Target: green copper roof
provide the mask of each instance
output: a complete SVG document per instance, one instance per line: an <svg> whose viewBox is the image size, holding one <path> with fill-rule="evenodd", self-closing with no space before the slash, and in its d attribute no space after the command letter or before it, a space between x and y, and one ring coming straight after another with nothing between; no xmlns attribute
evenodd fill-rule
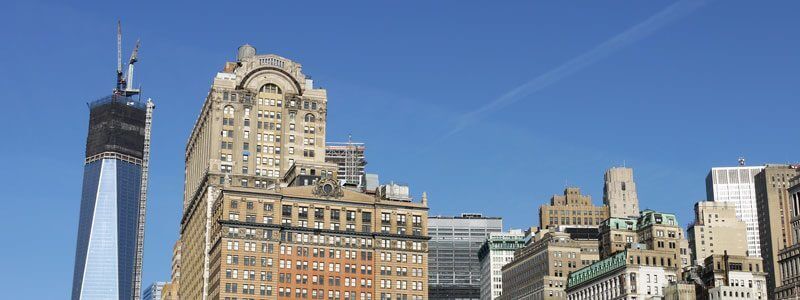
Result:
<svg viewBox="0 0 800 300"><path fill-rule="evenodd" d="M627 262L627 251L620 251L612 256L603 260L596 262L591 265L578 270L569 274L567 289L571 288L603 276L620 268L625 266Z"/></svg>
<svg viewBox="0 0 800 300"><path fill-rule="evenodd" d="M657 224L661 224L673 226L679 226L677 220L676 216L674 214L662 213L651 210L643 210L638 221L640 229L641 228Z"/></svg>
<svg viewBox="0 0 800 300"><path fill-rule="evenodd" d="M480 260L491 251L513 251L520 248L524 247L525 243L525 236L514 236L504 235L502 236L493 236L487 239L479 250L478 252L479 260Z"/></svg>
<svg viewBox="0 0 800 300"><path fill-rule="evenodd" d="M618 229L636 231L638 227L636 219L628 218L609 218L603 222L611 229Z"/></svg>

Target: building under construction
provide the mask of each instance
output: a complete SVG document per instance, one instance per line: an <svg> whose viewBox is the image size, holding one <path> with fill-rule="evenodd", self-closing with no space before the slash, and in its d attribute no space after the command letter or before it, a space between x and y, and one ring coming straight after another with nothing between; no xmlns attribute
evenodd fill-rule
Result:
<svg viewBox="0 0 800 300"><path fill-rule="evenodd" d="M341 182L348 185L352 185L361 187L365 184L362 182L365 172L365 166L367 163L365 159L365 147L363 143L349 142L332 142L326 143L325 152L326 152L325 161L328 162L338 164L338 177Z"/></svg>

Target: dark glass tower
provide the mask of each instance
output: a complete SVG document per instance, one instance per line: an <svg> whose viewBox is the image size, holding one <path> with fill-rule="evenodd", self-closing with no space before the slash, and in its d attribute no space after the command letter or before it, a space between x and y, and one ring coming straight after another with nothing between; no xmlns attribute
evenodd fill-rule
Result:
<svg viewBox="0 0 800 300"><path fill-rule="evenodd" d="M143 244L151 120L154 107L153 101L132 98L139 92L132 89L118 69L118 85L112 95L89 103L90 116L87 141L73 281L72 299L138 299L141 279L141 264ZM128 78L132 78L132 65L135 61L135 49L129 67Z"/></svg>

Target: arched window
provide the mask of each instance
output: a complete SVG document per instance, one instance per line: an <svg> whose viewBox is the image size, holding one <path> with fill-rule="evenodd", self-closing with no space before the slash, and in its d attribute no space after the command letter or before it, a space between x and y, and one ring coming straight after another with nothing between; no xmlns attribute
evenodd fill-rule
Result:
<svg viewBox="0 0 800 300"><path fill-rule="evenodd" d="M282 92L281 88L277 86L278 85L271 83L269 83L264 85L260 88L259 92L271 93L278 94L282 94Z"/></svg>
<svg viewBox="0 0 800 300"><path fill-rule="evenodd" d="M223 110L224 114L227 115L233 115L234 113L234 108L231 106L225 106Z"/></svg>
<svg viewBox="0 0 800 300"><path fill-rule="evenodd" d="M309 113L305 115L304 120L306 122L315 122L315 117L314 115Z"/></svg>

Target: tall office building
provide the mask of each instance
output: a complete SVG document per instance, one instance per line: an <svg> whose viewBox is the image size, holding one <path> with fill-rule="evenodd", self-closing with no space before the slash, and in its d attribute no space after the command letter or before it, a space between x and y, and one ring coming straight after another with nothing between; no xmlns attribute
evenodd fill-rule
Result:
<svg viewBox="0 0 800 300"><path fill-rule="evenodd" d="M327 99L325 89L316 89L301 71L300 64L276 55L257 55L253 47L246 45L239 48L238 61L228 63L216 78L187 144L186 161L185 205L181 226L179 295L181 299L401 299L422 300L427 295L427 199L398 201L364 193L340 185L337 178L337 165L324 162Z"/></svg>
<svg viewBox="0 0 800 300"><path fill-rule="evenodd" d="M140 92L132 86L133 65L136 61L137 44L128 66L127 76L123 76L121 61L118 65L116 90L111 95L89 103L90 116L86 146L85 161L72 290L72 299L138 299L140 294L142 249L143 245L151 122L154 103L134 96Z"/></svg>
<svg viewBox="0 0 800 300"><path fill-rule="evenodd" d="M736 217L736 204L729 202L702 201L695 204L695 219L694 223L690 225L687 231L687 235L692 257L692 263L699 266L702 266L706 258L715 254L722 254L726 252L730 255L737 256L747 256L746 229L747 225Z"/></svg>
<svg viewBox="0 0 800 300"><path fill-rule="evenodd" d="M187 143L186 154L184 208L196 197L199 189L209 180L219 183L226 182L245 187L268 187L283 179L284 175L298 162L317 164L325 162L325 140L327 109L327 94L325 89L315 88L312 80L304 75L300 64L273 54L257 55L255 48L249 45L244 45L239 48L236 62L228 62L216 76ZM319 177L318 169L302 167L297 172L309 170L307 176Z"/></svg>
<svg viewBox="0 0 800 300"><path fill-rule="evenodd" d="M478 256L478 251L490 234L502 232L502 219L497 217L485 217L479 214L463 214L459 216L440 216L430 217L428 221L428 229L431 239L429 243L429 270L429 299L480 299L481 271Z"/></svg>
<svg viewBox="0 0 800 300"><path fill-rule="evenodd" d="M761 256L757 205L756 198L754 177L765 168L762 166L739 166L735 167L716 167L711 170L706 178L707 201L730 202L736 204L737 218L747 223L747 236L748 256Z"/></svg>
<svg viewBox="0 0 800 300"><path fill-rule="evenodd" d="M791 222L794 212L797 208L792 206L788 191L790 180L800 174L795 166L789 165L774 165L768 164L755 177L755 190L758 216L761 254L764 260L764 270L767 274L767 286L770 296L774 293L775 288L782 282L781 274L778 269L779 251L794 244L791 228Z"/></svg>
<svg viewBox="0 0 800 300"><path fill-rule="evenodd" d="M620 218L629 217L639 217L640 211L636 186L633 177L633 169L624 167L614 167L607 170L604 176L604 188L603 203L609 207L609 213L610 217Z"/></svg>
<svg viewBox="0 0 800 300"><path fill-rule="evenodd" d="M778 286L775 290L774 294L776 299L800 299L800 208L800 180L800 176L796 176L790 180L788 191L791 204L793 208L791 218L791 228L790 232L793 243L779 252L778 257L778 262L779 266L777 272L779 272L781 281L777 282Z"/></svg>
<svg viewBox="0 0 800 300"><path fill-rule="evenodd" d="M576 187L569 187L564 190L563 195L553 195L549 204L541 205L539 211L540 228L545 229L564 227L598 227L604 220L608 218L608 206L594 206L591 200L591 196L586 195L582 195L580 189Z"/></svg>
<svg viewBox="0 0 800 300"><path fill-rule="evenodd" d="M162 298L162 291L167 283L165 282L154 282L143 291L141 300L161 300Z"/></svg>
<svg viewBox="0 0 800 300"><path fill-rule="evenodd" d="M480 300L491 300L495 299L501 295L503 290L502 281L502 267L513 260L515 251L525 245L525 233L519 229L513 229L506 232L496 233L494 232L490 233L489 237L480 249L478 255L481 271L481 275Z"/></svg>
<svg viewBox="0 0 800 300"><path fill-rule="evenodd" d="M363 143L349 142L328 142L325 147L325 162L335 163L338 167L338 172L340 180L349 185L356 186L360 188L366 188L366 183L362 181L365 175L365 167L367 163L365 156L365 146Z"/></svg>

